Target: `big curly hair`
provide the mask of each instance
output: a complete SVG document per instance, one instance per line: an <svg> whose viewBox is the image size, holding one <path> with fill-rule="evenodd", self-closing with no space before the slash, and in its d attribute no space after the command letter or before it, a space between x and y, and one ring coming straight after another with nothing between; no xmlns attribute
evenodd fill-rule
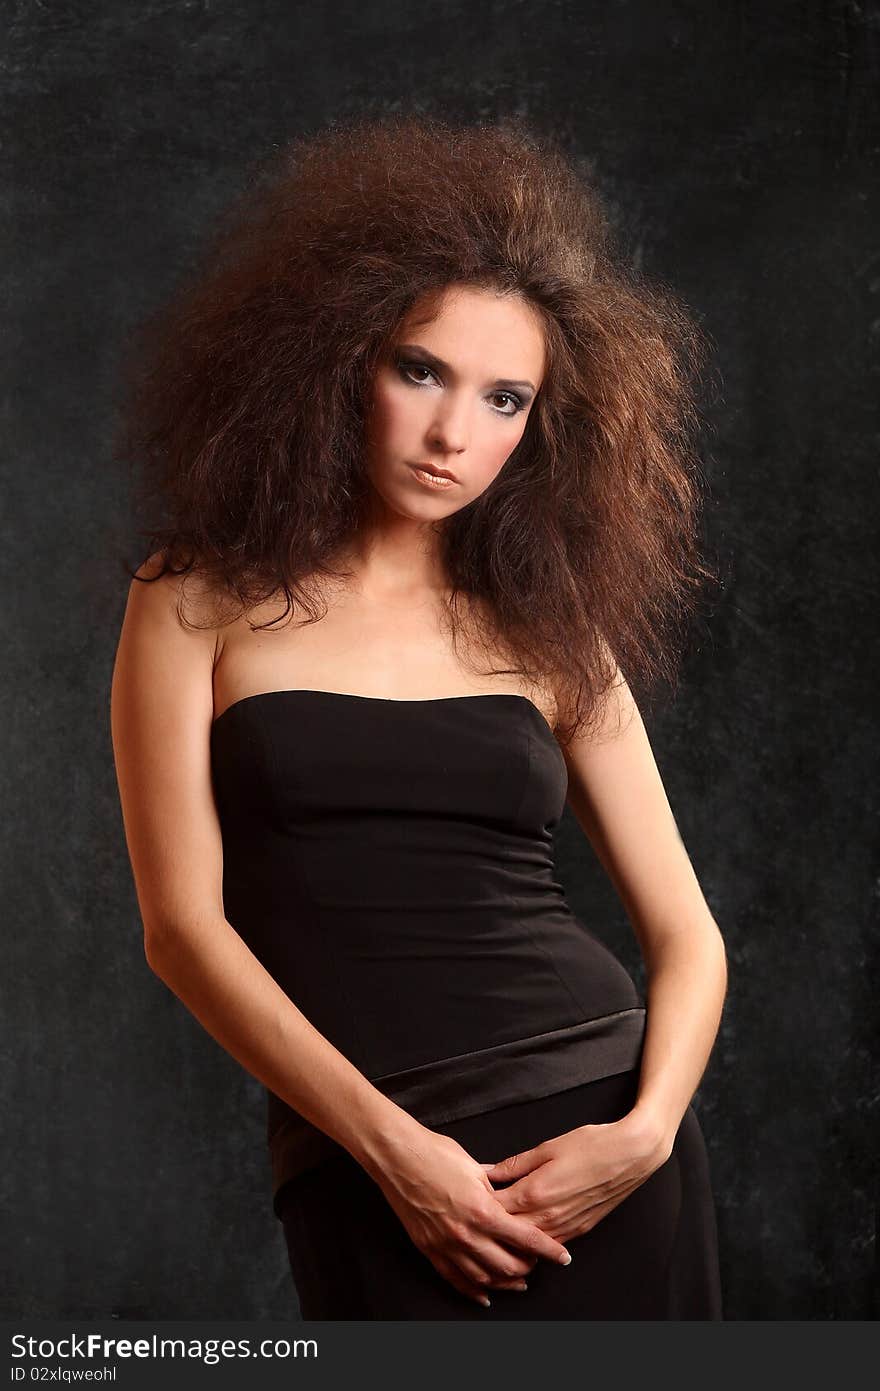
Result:
<svg viewBox="0 0 880 1391"><path fill-rule="evenodd" d="M114 455L135 467L139 504L160 509L142 535L162 567L142 582L197 569L221 603L212 621L239 616L278 594L307 623L323 616L310 580L340 573L333 560L365 522L371 497L363 463L365 422L375 370L413 307L429 316L434 297L449 285L469 285L521 296L539 311L546 334L547 370L521 440L485 493L443 521L439 534L452 632L478 615L485 647L511 664L489 668L552 684L559 702L558 738L564 743L595 719L618 667L635 690L649 692L659 679L676 680L686 624L713 572L698 552L703 479L693 438L698 421L695 385L709 343L677 296L626 267L613 245L602 197L552 140L514 120L468 125L411 115L355 120L291 142L255 164L245 191L223 212L195 269L133 335L120 373L124 390Z"/></svg>

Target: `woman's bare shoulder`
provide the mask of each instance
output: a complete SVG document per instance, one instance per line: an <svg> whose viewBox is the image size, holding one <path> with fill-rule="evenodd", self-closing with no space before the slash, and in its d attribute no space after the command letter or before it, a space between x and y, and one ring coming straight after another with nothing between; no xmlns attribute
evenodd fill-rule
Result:
<svg viewBox="0 0 880 1391"><path fill-rule="evenodd" d="M164 567L164 554L159 551L150 555L136 570L129 589L128 611L148 622L176 624L195 635L200 634L215 645L228 607L228 601L204 569L196 564L184 572Z"/></svg>

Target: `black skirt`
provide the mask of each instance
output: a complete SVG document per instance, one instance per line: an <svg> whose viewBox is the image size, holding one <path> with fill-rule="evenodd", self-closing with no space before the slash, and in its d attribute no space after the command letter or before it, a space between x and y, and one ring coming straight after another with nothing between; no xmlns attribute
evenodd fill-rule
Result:
<svg viewBox="0 0 880 1391"><path fill-rule="evenodd" d="M276 1209L282 1223L302 1317L307 1320L536 1319L719 1320L723 1318L715 1214L706 1149L695 1111L689 1107L679 1128L669 1159L590 1230L565 1242L573 1261L565 1267L541 1258L526 1277L527 1291L487 1288L491 1304L485 1308L455 1289L418 1249L375 1182L345 1150L286 1183L277 1196ZM639 1074L637 1069L432 1128L457 1140L475 1160L494 1162L579 1126L619 1120L634 1104Z"/></svg>

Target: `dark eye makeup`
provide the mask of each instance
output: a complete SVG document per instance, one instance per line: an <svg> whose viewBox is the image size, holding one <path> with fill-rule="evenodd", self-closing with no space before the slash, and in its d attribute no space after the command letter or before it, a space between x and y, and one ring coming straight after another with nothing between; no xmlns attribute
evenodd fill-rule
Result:
<svg viewBox="0 0 880 1391"><path fill-rule="evenodd" d="M433 369L423 363L395 355L395 365L401 378L408 383L417 387L425 385L425 381L417 381L410 375L412 372L425 373L430 377L437 379ZM526 402L514 392L503 390L496 390L489 394L494 398L504 398L515 408L510 410L503 410L493 407L495 413L504 416L512 417L524 408Z"/></svg>

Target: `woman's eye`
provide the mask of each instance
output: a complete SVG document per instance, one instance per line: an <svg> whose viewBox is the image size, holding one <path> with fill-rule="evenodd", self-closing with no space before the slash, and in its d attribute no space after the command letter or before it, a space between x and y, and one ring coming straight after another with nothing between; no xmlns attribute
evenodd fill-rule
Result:
<svg viewBox="0 0 880 1391"><path fill-rule="evenodd" d="M494 399L504 399L506 403L512 404L513 409L509 410L500 411L501 414L514 415L522 409L523 403L519 398L508 392L493 393Z"/></svg>
<svg viewBox="0 0 880 1391"><path fill-rule="evenodd" d="M410 364L399 364L403 373L407 375L413 372L426 372L429 377L433 375L427 367L416 363ZM417 384L423 384L421 381Z"/></svg>

